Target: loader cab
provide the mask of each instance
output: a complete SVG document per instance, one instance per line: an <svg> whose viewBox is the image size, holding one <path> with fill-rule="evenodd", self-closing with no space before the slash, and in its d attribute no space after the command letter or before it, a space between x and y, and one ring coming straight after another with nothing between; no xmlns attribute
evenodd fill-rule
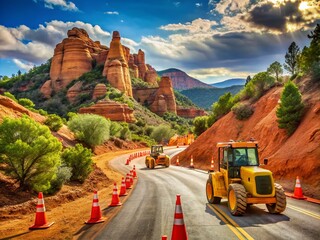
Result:
<svg viewBox="0 0 320 240"><path fill-rule="evenodd" d="M228 178L241 178L240 173L240 168L243 166L259 166L259 162L257 149L257 145L253 144L250 142L247 144L240 142L232 142L228 144L219 144L222 146L218 146L219 152L218 150L219 155L220 171L228 172Z"/></svg>
<svg viewBox="0 0 320 240"><path fill-rule="evenodd" d="M155 158L156 158L161 154L163 153L163 146L161 145L154 145L156 146L152 146L151 149L151 153L150 155Z"/></svg>

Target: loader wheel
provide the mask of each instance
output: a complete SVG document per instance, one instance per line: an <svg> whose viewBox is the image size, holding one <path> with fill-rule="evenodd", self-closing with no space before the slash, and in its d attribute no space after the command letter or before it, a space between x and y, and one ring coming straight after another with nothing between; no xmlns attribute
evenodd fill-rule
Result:
<svg viewBox="0 0 320 240"><path fill-rule="evenodd" d="M270 204L266 204L266 206L269 212L273 214L278 214L284 211L286 207L286 196L283 189L281 185L275 183L274 185L275 187L275 191L276 203Z"/></svg>
<svg viewBox="0 0 320 240"><path fill-rule="evenodd" d="M170 166L169 159L167 158L165 163L165 167L169 167Z"/></svg>
<svg viewBox="0 0 320 240"><path fill-rule="evenodd" d="M146 167L149 168L149 162L146 158L145 163Z"/></svg>
<svg viewBox="0 0 320 240"><path fill-rule="evenodd" d="M219 197L214 197L214 192L211 178L210 177L207 181L206 186L206 194L208 202L212 204L219 204L221 200L221 198Z"/></svg>
<svg viewBox="0 0 320 240"><path fill-rule="evenodd" d="M151 169L154 169L155 165L155 163L154 159L151 159L150 161L150 165L149 165Z"/></svg>
<svg viewBox="0 0 320 240"><path fill-rule="evenodd" d="M246 191L243 185L239 184L230 184L228 190L228 207L231 214L235 216L239 215L243 215L245 212L247 207L246 196Z"/></svg>

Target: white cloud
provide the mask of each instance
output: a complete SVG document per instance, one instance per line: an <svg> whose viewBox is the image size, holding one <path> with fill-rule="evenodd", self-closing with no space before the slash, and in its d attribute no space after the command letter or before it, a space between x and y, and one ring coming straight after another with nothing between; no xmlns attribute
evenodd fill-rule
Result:
<svg viewBox="0 0 320 240"><path fill-rule="evenodd" d="M250 4L250 0L223 0L216 4L215 9L218 13L223 14L229 14L227 15L237 12L241 12L245 10L248 6ZM209 3L212 2L211 0Z"/></svg>
<svg viewBox="0 0 320 240"><path fill-rule="evenodd" d="M202 68L194 70L188 72L189 75L195 78L200 80L204 80L212 78L216 78L218 77L226 79L226 78L235 77L244 78L253 73L245 72L231 71L230 69L221 67L222 68Z"/></svg>
<svg viewBox="0 0 320 240"><path fill-rule="evenodd" d="M173 4L177 7L179 7L181 3L179 2L173 2Z"/></svg>
<svg viewBox="0 0 320 240"><path fill-rule="evenodd" d="M47 8L54 9L55 6L57 6L61 8L62 10L69 11L79 11L79 10L76 5L72 2L67 2L64 0L44 0L45 6Z"/></svg>
<svg viewBox="0 0 320 240"><path fill-rule="evenodd" d="M33 68L34 65L33 64L29 62L25 63L21 61L18 59L13 59L13 62L20 68L27 71Z"/></svg>
<svg viewBox="0 0 320 240"><path fill-rule="evenodd" d="M196 8L197 7L201 7L202 5L202 3L195 3Z"/></svg>
<svg viewBox="0 0 320 240"><path fill-rule="evenodd" d="M217 22L215 21L211 21L207 19L206 19L199 18L194 20L190 23L191 22L188 22L184 24L179 23L177 24L169 24L164 26L160 26L160 29L168 31L173 31L184 30L189 32L192 33L209 32L212 31L212 27L217 25Z"/></svg>
<svg viewBox="0 0 320 240"><path fill-rule="evenodd" d="M106 11L108 12L104 12L104 14L113 15L119 15L119 12L115 11Z"/></svg>

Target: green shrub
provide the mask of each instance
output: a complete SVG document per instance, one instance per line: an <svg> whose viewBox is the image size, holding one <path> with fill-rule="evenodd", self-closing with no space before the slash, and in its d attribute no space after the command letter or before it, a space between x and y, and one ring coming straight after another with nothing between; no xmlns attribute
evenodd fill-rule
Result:
<svg viewBox="0 0 320 240"><path fill-rule="evenodd" d="M72 175L72 168L70 167L64 166L60 166L58 169L56 176L56 178L51 181L51 185L50 189L47 190L43 193L49 194L53 194L60 190L61 189L63 184L69 181Z"/></svg>
<svg viewBox="0 0 320 240"><path fill-rule="evenodd" d="M72 147L65 149L61 155L61 157L64 163L69 167L71 167L72 171L72 175L70 179L72 180L76 180L80 182L84 182L85 180L92 171L93 170L92 165L93 164L92 157L92 153L90 149L84 147L80 144L76 144L75 147Z"/></svg>
<svg viewBox="0 0 320 240"><path fill-rule="evenodd" d="M48 116L48 115L47 111L43 110L44 109L39 109L38 112L40 114L43 116Z"/></svg>
<svg viewBox="0 0 320 240"><path fill-rule="evenodd" d="M14 95L9 92L4 92L4 96L5 96L15 101L15 102L19 102L18 101L15 97Z"/></svg>
<svg viewBox="0 0 320 240"><path fill-rule="evenodd" d="M120 139L125 140L131 140L131 133L130 129L126 126L125 127L124 126L120 132Z"/></svg>
<svg viewBox="0 0 320 240"><path fill-rule="evenodd" d="M37 191L44 191L50 188L50 181L55 178L58 166L60 166L60 154L62 147L61 143L51 134L48 127L44 126L30 118L24 115L22 118L15 119L5 118L0 126L0 162L4 163L6 173L14 179L16 179L22 189L31 189Z"/></svg>
<svg viewBox="0 0 320 240"><path fill-rule="evenodd" d="M99 145L110 138L110 122L104 117L92 114L79 114L69 119L68 125L69 129L74 132L75 136L78 140L82 141L92 147Z"/></svg>
<svg viewBox="0 0 320 240"><path fill-rule="evenodd" d="M213 104L212 108L213 112L213 115L217 117L215 118L219 118L228 113L231 109L234 103L233 101L232 94L229 92L228 92L221 96L217 102Z"/></svg>
<svg viewBox="0 0 320 240"><path fill-rule="evenodd" d="M18 101L19 104L31 110L35 105L30 99L24 98L20 98Z"/></svg>
<svg viewBox="0 0 320 240"><path fill-rule="evenodd" d="M159 143L164 142L164 143L168 142L170 138L174 135L175 132L167 125L162 124L154 128L154 129L150 137L155 140L155 141Z"/></svg>
<svg viewBox="0 0 320 240"><path fill-rule="evenodd" d="M242 120L248 119L252 114L253 114L254 110L252 106L248 104L241 104L241 103L232 107L232 109L231 109L236 116L237 119Z"/></svg>
<svg viewBox="0 0 320 240"><path fill-rule="evenodd" d="M111 121L110 124L110 136L115 137L120 137L120 131L124 128L119 123L115 121Z"/></svg>
<svg viewBox="0 0 320 240"><path fill-rule="evenodd" d="M146 127L144 133L145 131L145 135L150 136L151 136L152 132L154 131L154 127L152 126L148 126Z"/></svg>
<svg viewBox="0 0 320 240"><path fill-rule="evenodd" d="M50 130L57 132L63 125L63 121L58 115L54 114L49 114L47 118L44 123L46 125L50 128Z"/></svg>
<svg viewBox="0 0 320 240"><path fill-rule="evenodd" d="M303 108L304 108L299 90L297 87L293 82L289 81L285 86L280 98L281 102L280 102L278 107L276 113L278 120L278 124L279 128L285 129L287 133L289 136L295 131L299 124L303 113Z"/></svg>
<svg viewBox="0 0 320 240"><path fill-rule="evenodd" d="M199 116L201 117L196 117L193 122L194 128L194 133L198 136L200 135L207 130L208 126L207 120L208 122L208 116Z"/></svg>

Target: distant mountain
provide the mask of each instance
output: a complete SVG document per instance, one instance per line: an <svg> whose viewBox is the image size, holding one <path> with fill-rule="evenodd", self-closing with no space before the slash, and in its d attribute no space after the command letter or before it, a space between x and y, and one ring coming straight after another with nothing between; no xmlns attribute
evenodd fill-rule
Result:
<svg viewBox="0 0 320 240"><path fill-rule="evenodd" d="M243 87L244 86L230 86L232 87L222 88L213 88L209 89L201 88L195 88L181 91L180 93L181 93L186 96L193 102L197 105L203 108L210 108L214 102L218 100L220 96L227 92L231 92L233 95L239 92Z"/></svg>
<svg viewBox="0 0 320 240"><path fill-rule="evenodd" d="M233 78L235 79L230 79L220 82L212 84L209 85L219 88L224 88L237 85L240 86L241 86L245 85L245 81L247 80L240 78Z"/></svg>
<svg viewBox="0 0 320 240"><path fill-rule="evenodd" d="M186 73L178 69L172 68L157 72L159 76L167 76L171 78L172 83L175 90L183 90L195 88L205 88L209 89L214 88L214 87L208 84L201 82L201 81L190 76Z"/></svg>

